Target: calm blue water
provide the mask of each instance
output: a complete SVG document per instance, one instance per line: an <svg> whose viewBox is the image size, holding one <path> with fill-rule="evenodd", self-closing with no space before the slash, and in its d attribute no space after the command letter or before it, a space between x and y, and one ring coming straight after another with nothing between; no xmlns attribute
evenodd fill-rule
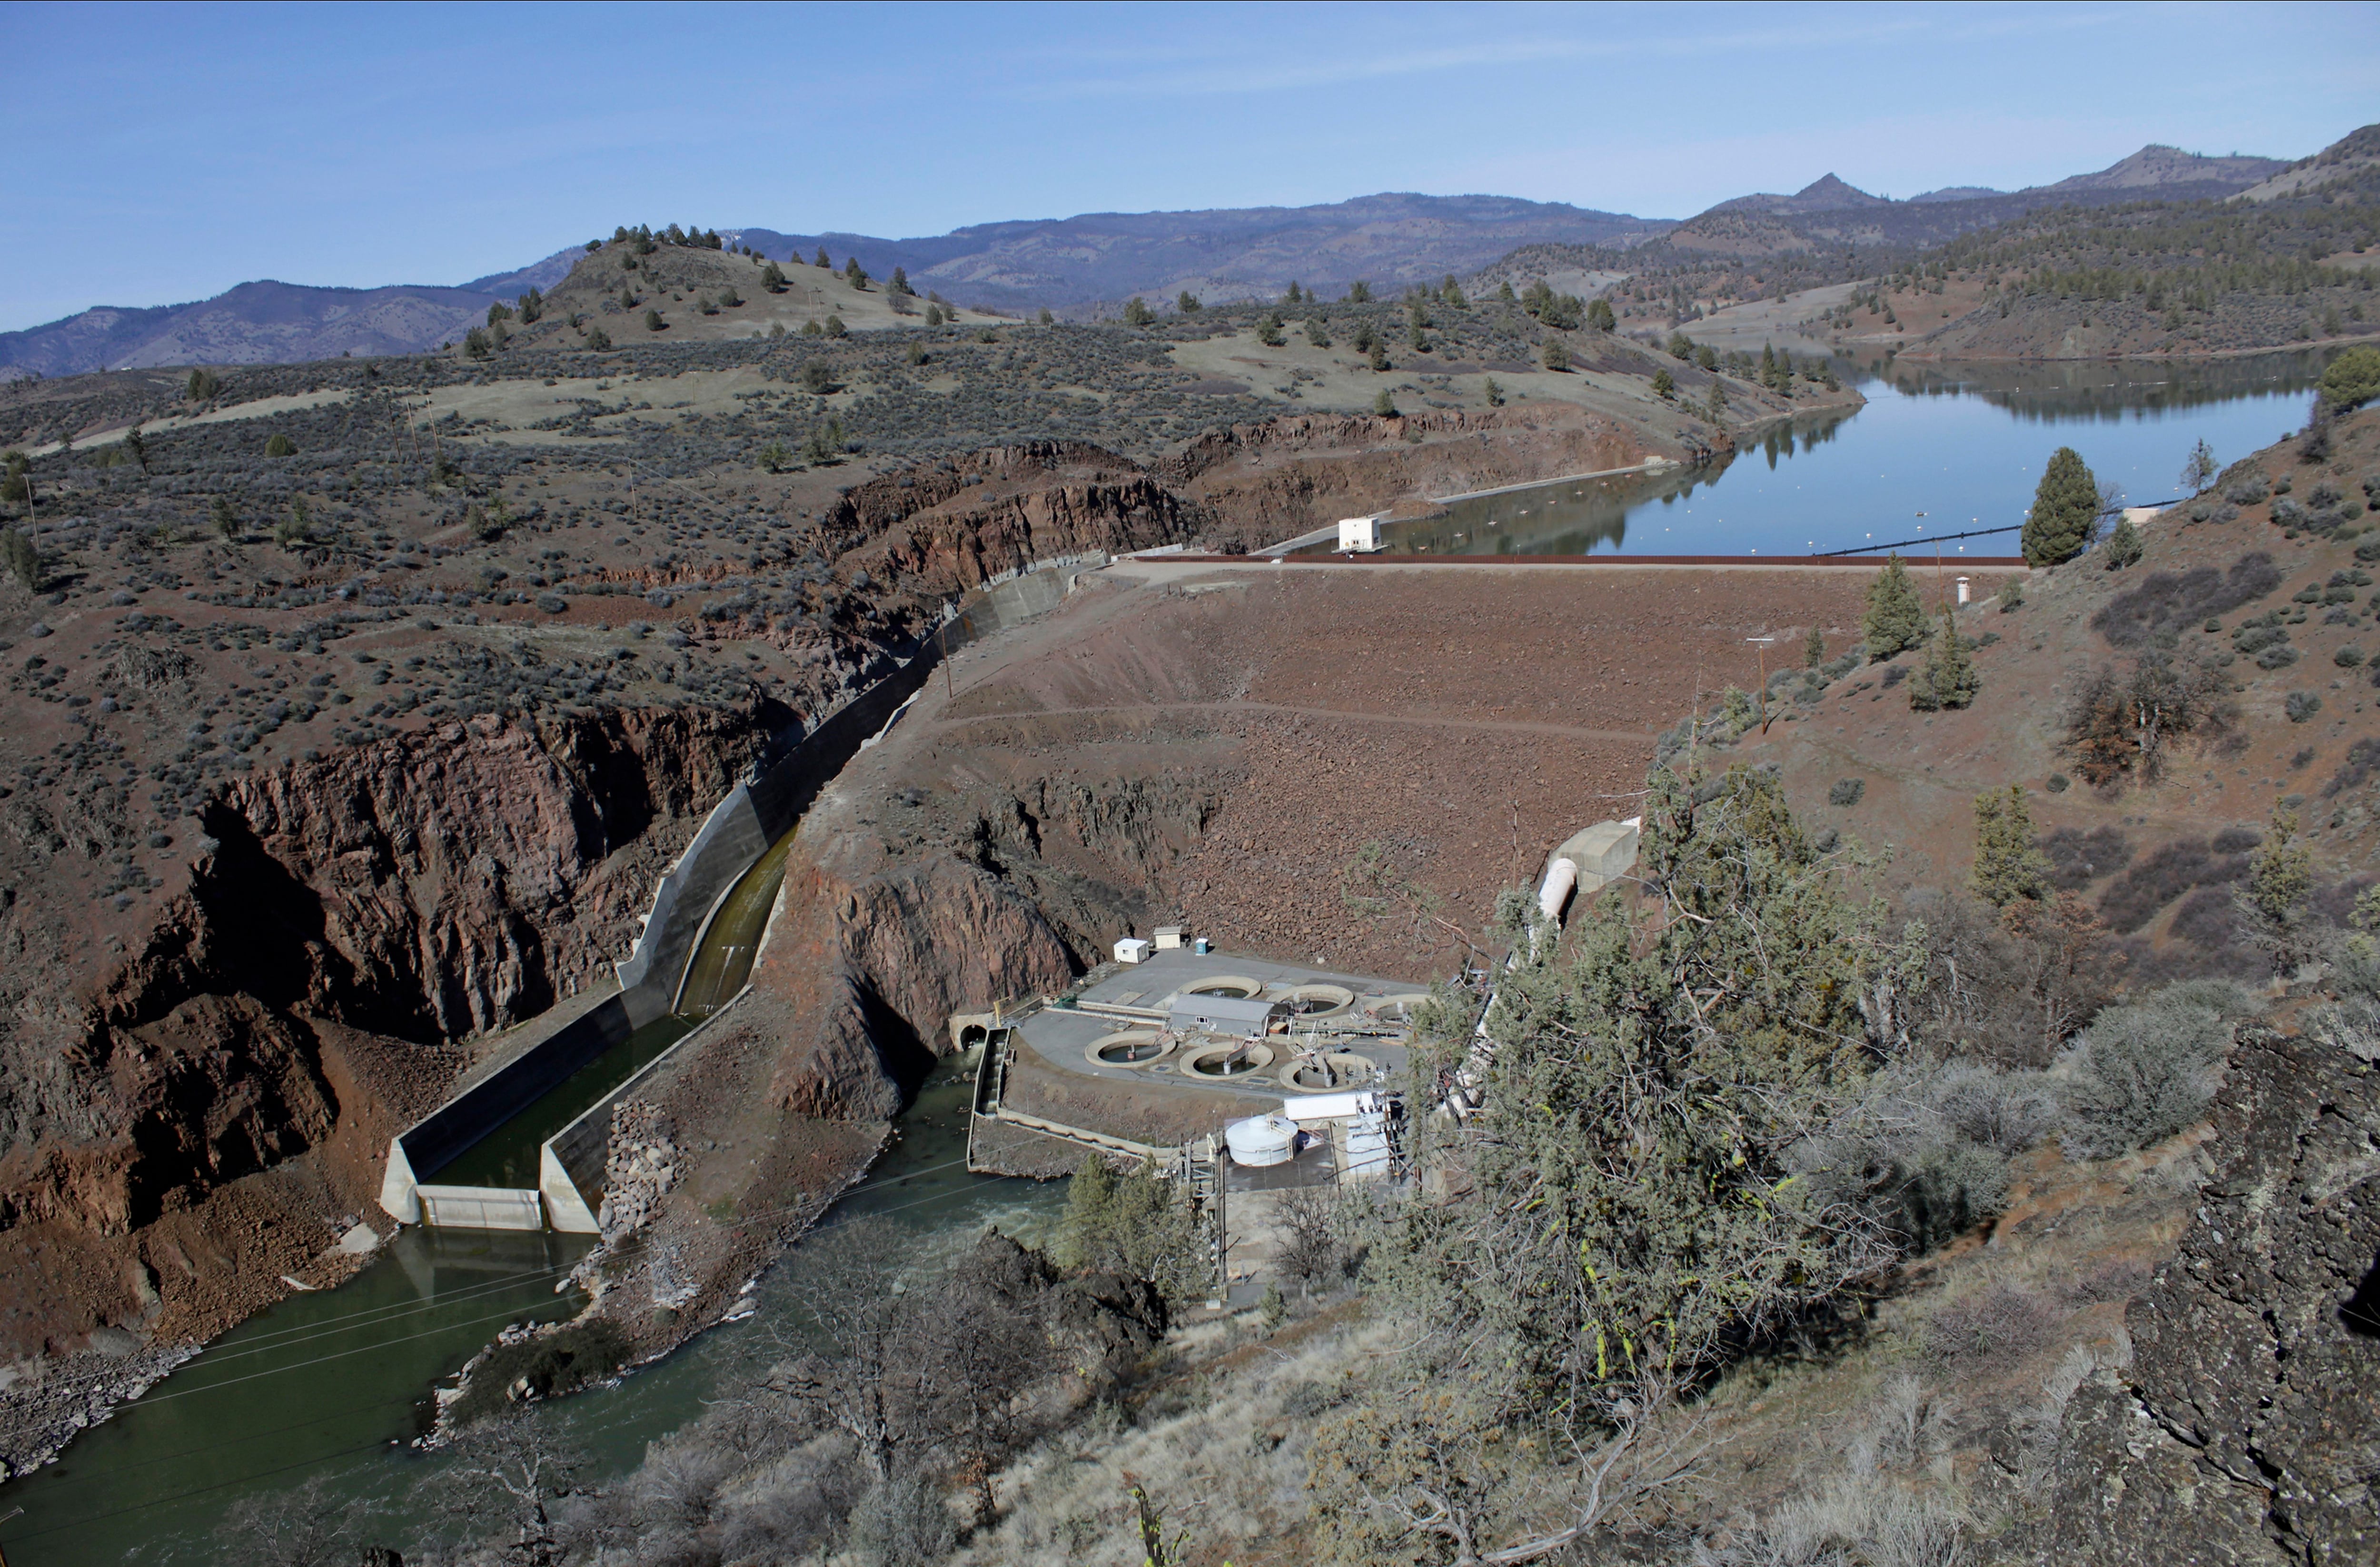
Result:
<svg viewBox="0 0 2380 1567"><path fill-rule="evenodd" d="M2303 425L2321 362L2313 356L2289 354L2194 368L2148 365L1912 367L1859 380L1868 405L1852 414L1777 431L1725 465L1651 478L1548 486L1451 504L1442 514L1386 529L1389 549L1396 553L1802 555L2020 524L2051 452L2072 445L2099 477L2119 483L2133 505L2177 496L2179 473L2196 441L2205 440L2226 464ZM2015 555L2017 534L2011 533L1945 546L1947 554Z"/></svg>

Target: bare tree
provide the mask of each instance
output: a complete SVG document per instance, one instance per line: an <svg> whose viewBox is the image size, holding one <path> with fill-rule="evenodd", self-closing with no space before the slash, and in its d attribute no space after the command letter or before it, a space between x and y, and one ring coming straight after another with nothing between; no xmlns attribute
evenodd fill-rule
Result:
<svg viewBox="0 0 2380 1567"><path fill-rule="evenodd" d="M1327 1289L1342 1274L1343 1251L1339 1236L1339 1201L1335 1187L1300 1187L1283 1194L1274 1212L1282 1236L1274 1258L1281 1273L1297 1282L1301 1299L1309 1298L1318 1284Z"/></svg>
<svg viewBox="0 0 2380 1567"><path fill-rule="evenodd" d="M769 1388L807 1406L818 1419L848 1434L878 1483L890 1479L909 1431L905 1406L915 1364L916 1308L902 1285L898 1260L904 1252L887 1223L859 1222L830 1231L802 1248L808 1258L793 1271L793 1295L806 1320L808 1348L771 1373Z"/></svg>
<svg viewBox="0 0 2380 1567"><path fill-rule="evenodd" d="M474 1426L456 1447L457 1460L442 1479L441 1512L476 1537L484 1537L509 1530L514 1537L506 1552L511 1560L536 1567L552 1567L563 1559L553 1517L554 1502L571 1493L585 1455L563 1442L528 1414Z"/></svg>
<svg viewBox="0 0 2380 1567"><path fill-rule="evenodd" d="M926 1314L915 1370L915 1418L975 1491L978 1523L988 1524L997 1515L992 1479L999 1461L1015 1448L1030 1426L1029 1391L1061 1365L1040 1311L1040 1297L1051 1282L1039 1257L1009 1244L980 1246L963 1260L939 1293L935 1309Z"/></svg>
<svg viewBox="0 0 2380 1567"><path fill-rule="evenodd" d="M296 1487L245 1499L234 1504L216 1534L225 1559L264 1567L353 1567L362 1536L362 1512L358 1503L334 1496L322 1477L315 1477Z"/></svg>

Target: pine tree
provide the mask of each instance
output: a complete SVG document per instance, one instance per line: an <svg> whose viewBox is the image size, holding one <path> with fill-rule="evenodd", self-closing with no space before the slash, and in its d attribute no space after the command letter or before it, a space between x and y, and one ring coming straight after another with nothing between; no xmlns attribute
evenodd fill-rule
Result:
<svg viewBox="0 0 2380 1567"><path fill-rule="evenodd" d="M905 276L905 267L896 264L888 285L889 292L902 295L911 295L913 291Z"/></svg>
<svg viewBox="0 0 2380 1567"><path fill-rule="evenodd" d="M1893 554L1868 591L1863 622L1863 635L1871 662L1881 662L1922 643L1925 635L1925 621L1919 594L1898 554Z"/></svg>
<svg viewBox="0 0 2380 1567"><path fill-rule="evenodd" d="M1128 326L1138 327L1145 326L1153 319L1154 313L1140 296L1135 295L1128 301L1123 312L1123 320Z"/></svg>
<svg viewBox="0 0 2380 1567"><path fill-rule="evenodd" d="M1185 289L1180 292L1177 296L1176 307L1179 313L1185 314L1196 313L1203 307L1199 298Z"/></svg>
<svg viewBox="0 0 2380 1567"><path fill-rule="evenodd" d="M1928 647L1925 662L1911 682L1911 706L1915 711L1966 708L1980 690L1980 679L1972 657L1957 630L1951 609L1944 606L1940 631Z"/></svg>
<svg viewBox="0 0 2380 1567"><path fill-rule="evenodd" d="M2143 545L2139 533L2128 516L2120 520L2101 548L2106 569L2112 571L2121 570L2139 561L2143 555Z"/></svg>
<svg viewBox="0 0 2380 1567"><path fill-rule="evenodd" d="M2213 450L2203 437L2196 443L2181 472L2180 487L2194 496L2203 492L2219 474L2219 465Z"/></svg>
<svg viewBox="0 0 2380 1567"><path fill-rule="evenodd" d="M818 248L813 265L820 270L832 270L831 260L825 248L821 246Z"/></svg>
<svg viewBox="0 0 2380 1567"><path fill-rule="evenodd" d="M1616 329L1616 318L1609 299L1598 297L1590 302L1587 307L1586 320L1589 327L1598 331L1610 332Z"/></svg>
<svg viewBox="0 0 2380 1567"><path fill-rule="evenodd" d="M30 591L40 591L44 582L40 550L23 533L14 528L0 529L0 562Z"/></svg>
<svg viewBox="0 0 2380 1567"><path fill-rule="evenodd" d="M2250 856L2248 876L2234 895L2256 941L2270 952L2277 973L2288 974L2314 954L2315 945L2310 927L2307 905L2313 884L2311 850L2297 838L2301 824L2296 812L2284 806L2276 808L2264 840Z"/></svg>
<svg viewBox="0 0 2380 1567"><path fill-rule="evenodd" d="M2028 564L2036 567L2057 565L2080 554L2089 542L2100 507L2095 478L2071 447L2060 447L2050 456L2022 531L2022 552Z"/></svg>
<svg viewBox="0 0 2380 1567"><path fill-rule="evenodd" d="M2035 844L2034 830L2022 786L2011 784L2005 791L1988 791L1975 797L1973 803L1976 838L1976 856L1970 880L1975 895L1996 907L2004 907L2022 898L2046 902L2051 893L2050 863Z"/></svg>

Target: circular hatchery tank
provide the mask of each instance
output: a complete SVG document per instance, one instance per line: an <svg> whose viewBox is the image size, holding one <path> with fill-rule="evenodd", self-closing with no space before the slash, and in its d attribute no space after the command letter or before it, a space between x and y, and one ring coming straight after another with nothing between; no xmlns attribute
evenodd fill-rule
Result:
<svg viewBox="0 0 2380 1567"><path fill-rule="evenodd" d="M1171 1053L1174 1047L1173 1042L1149 1031L1127 1031L1106 1035L1093 1042L1086 1050L1087 1058L1092 1066L1138 1067L1158 1061Z"/></svg>
<svg viewBox="0 0 2380 1567"><path fill-rule="evenodd" d="M1264 988L1261 981L1243 976L1222 975L1197 980L1183 987L1180 995L1211 995L1239 999L1256 996Z"/></svg>
<svg viewBox="0 0 2380 1567"><path fill-rule="evenodd" d="M1261 1044L1251 1046L1235 1065L1227 1067L1225 1064L1239 1046L1232 1044L1220 1044L1207 1047L1187 1057L1181 1066L1185 1074L1202 1078L1238 1080L1271 1067L1275 1058L1271 1047Z"/></svg>
<svg viewBox="0 0 2380 1567"><path fill-rule="evenodd" d="M1415 1008L1429 999L1428 993L1402 993L1373 998L1366 1003L1365 1009L1370 1016L1383 1022L1404 1023L1412 1020Z"/></svg>
<svg viewBox="0 0 2380 1567"><path fill-rule="evenodd" d="M1331 1016L1343 1012L1354 1004L1354 994L1345 987L1325 983L1313 983L1291 987L1281 995L1293 1017L1317 1018Z"/></svg>
<svg viewBox="0 0 2380 1567"><path fill-rule="evenodd" d="M1284 1085L1298 1091L1311 1093L1348 1091L1371 1082L1375 1074L1375 1064L1368 1058L1350 1053L1330 1053L1318 1063L1300 1063L1281 1075Z"/></svg>

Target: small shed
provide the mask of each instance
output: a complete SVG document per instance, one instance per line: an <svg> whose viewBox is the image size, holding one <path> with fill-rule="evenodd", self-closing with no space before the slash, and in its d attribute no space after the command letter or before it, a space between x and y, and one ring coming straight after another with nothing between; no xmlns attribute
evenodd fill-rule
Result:
<svg viewBox="0 0 2380 1567"><path fill-rule="evenodd" d="M1170 1006L1169 1027L1177 1033L1201 1031L1238 1036L1262 1033L1275 1017L1288 1017L1288 1003L1200 993L1181 995Z"/></svg>
<svg viewBox="0 0 2380 1567"><path fill-rule="evenodd" d="M1137 964L1147 959L1151 952L1151 944L1145 938L1134 938L1128 937L1116 940L1112 953L1117 961L1129 964Z"/></svg>
<svg viewBox="0 0 2380 1567"><path fill-rule="evenodd" d="M1338 550L1344 552L1377 552L1382 548L1379 515L1341 519L1337 524L1338 535Z"/></svg>

